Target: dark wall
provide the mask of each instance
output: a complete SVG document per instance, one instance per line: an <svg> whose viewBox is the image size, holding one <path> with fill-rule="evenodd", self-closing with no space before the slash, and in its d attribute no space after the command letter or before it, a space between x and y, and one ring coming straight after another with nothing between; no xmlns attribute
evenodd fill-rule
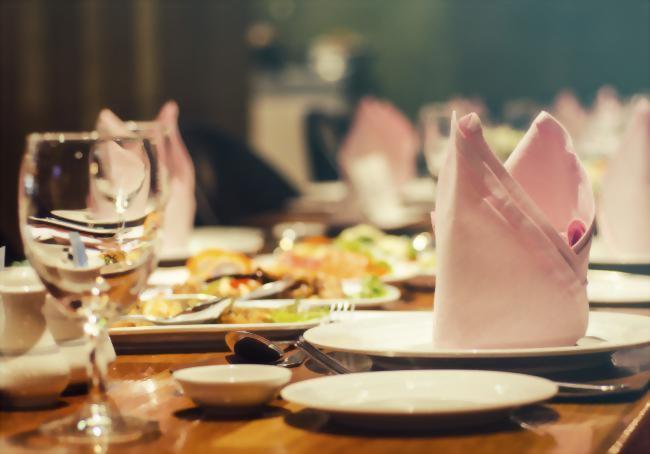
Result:
<svg viewBox="0 0 650 454"><path fill-rule="evenodd" d="M344 30L356 32L366 40L373 56L372 76L379 94L395 102L412 116L424 102L448 99L452 95L470 95L483 97L493 109L498 111L506 100L518 97L528 97L543 103L550 101L559 89L572 88L586 102L591 101L597 89L604 84L614 85L624 96L650 87L650 2L645 0L290 0L255 0L256 19L272 22L277 28L280 41L290 59L304 60L309 44L319 35Z"/></svg>
<svg viewBox="0 0 650 454"><path fill-rule="evenodd" d="M18 248L16 206L17 171L26 133L33 131L56 130L86 130L93 127L97 113L103 107L109 107L124 119L145 119L153 117L166 99L176 99L180 105L182 122L198 121L216 126L243 140L246 134L247 57L244 39L246 18L245 3L237 0L202 1L190 0L0 0L0 244L7 242L15 252Z"/></svg>

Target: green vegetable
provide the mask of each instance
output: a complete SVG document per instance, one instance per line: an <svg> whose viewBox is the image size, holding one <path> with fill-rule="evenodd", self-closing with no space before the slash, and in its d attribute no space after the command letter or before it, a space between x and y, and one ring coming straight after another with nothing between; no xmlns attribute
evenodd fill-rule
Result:
<svg viewBox="0 0 650 454"><path fill-rule="evenodd" d="M295 303L285 308L272 311L270 315L274 323L287 323L302 322L322 318L328 315L329 311L326 307L311 308L306 310L300 310L300 301L297 299Z"/></svg>
<svg viewBox="0 0 650 454"><path fill-rule="evenodd" d="M349 295L350 297L359 298L375 298L384 296L387 292L386 285L376 276L369 276L362 279L361 284L361 289L359 293L354 295Z"/></svg>

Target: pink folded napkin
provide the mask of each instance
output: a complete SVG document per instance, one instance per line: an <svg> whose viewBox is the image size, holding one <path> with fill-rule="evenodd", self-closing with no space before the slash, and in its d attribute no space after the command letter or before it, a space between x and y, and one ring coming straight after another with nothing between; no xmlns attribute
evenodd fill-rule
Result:
<svg viewBox="0 0 650 454"><path fill-rule="evenodd" d="M169 184L170 196L167 202L163 227L163 255L184 251L188 246L189 239L193 228L196 209L195 188L195 171L192 159L182 139L178 126L178 118L179 112L178 105L172 100L163 105L156 119L167 129L169 141L169 148L167 152L169 176Z"/></svg>
<svg viewBox="0 0 650 454"><path fill-rule="evenodd" d="M616 151L610 159L601 186L601 192L599 200L598 223L599 230L609 250L622 258L650 258L650 99L641 97L634 105L627 127Z"/></svg>
<svg viewBox="0 0 650 454"><path fill-rule="evenodd" d="M440 175L434 221L438 264L433 337L435 346L441 348L518 348L572 345L585 334L588 317L588 302L586 292L586 275L594 218L594 200L587 174L576 156L568 133L550 114L541 112L505 164L501 163L484 141L480 120L474 113L452 122L448 157Z"/></svg>
<svg viewBox="0 0 650 454"><path fill-rule="evenodd" d="M163 228L163 239L162 256L185 253L188 246L189 238L192 231L196 207L195 194L195 173L192 161L178 129L178 107L175 102L171 101L164 104L160 111L156 120L162 126L164 134L157 140L164 149L160 155L162 163L167 170L168 197L164 215ZM134 135L129 130L126 124L108 109L103 109L99 116L96 127L100 134L117 135Z"/></svg>
<svg viewBox="0 0 650 454"><path fill-rule="evenodd" d="M339 165L343 175L348 175L352 161L357 157L371 154L375 154L385 157L390 167L394 185L399 186L416 176L416 160L419 147L419 138L417 132L406 116L390 103L369 97L361 101L355 115L349 132L345 138L339 154Z"/></svg>
<svg viewBox="0 0 650 454"><path fill-rule="evenodd" d="M145 167L144 162L139 154L142 150L131 150L129 145L121 146L115 142L106 142L103 149L98 150L99 156L104 164L102 171L106 180L111 183L105 185L98 179L92 179L87 200L89 210L93 218L99 220L117 220L116 205L117 201L113 198L117 193L128 194L125 214L127 221L133 218L139 218L145 215L150 179L150 173ZM96 125L96 129L101 137L136 137L118 117L109 110L105 109L100 112Z"/></svg>
<svg viewBox="0 0 650 454"><path fill-rule="evenodd" d="M578 140L584 132L589 120L589 115L587 111L580 102L573 92L566 90L559 93L554 100L553 110L553 114L565 127L571 135L574 140Z"/></svg>

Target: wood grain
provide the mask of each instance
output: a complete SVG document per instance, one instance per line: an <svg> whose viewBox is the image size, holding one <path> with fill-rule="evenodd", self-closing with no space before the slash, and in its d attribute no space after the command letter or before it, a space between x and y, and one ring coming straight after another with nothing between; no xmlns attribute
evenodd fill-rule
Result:
<svg viewBox="0 0 650 454"><path fill-rule="evenodd" d="M642 452L648 447L650 424L650 399L647 394L619 400L595 402L553 402L517 411L514 419L483 427L458 431L438 430L434 427L428 433L394 433L383 431L363 431L333 424L325 414L297 406L277 399L256 414L245 416L212 414L197 407L180 392L171 375L172 370L199 364L226 364L228 355L224 351L203 353L132 355L120 355L110 370L110 395L124 413L155 421L160 432L136 443L110 447L107 452L187 452L306 453L310 452L329 453L354 452L358 453L427 452L464 453L468 452L497 453L546 452L561 453ZM37 411L0 411L0 453L29 452L56 448L46 444L33 432L41 423L70 413L86 396L63 396L60 408ZM406 300L394 305L393 309L428 309L434 296L430 293L412 290L406 293ZM293 382L319 375L304 365L293 371ZM67 446L65 452L77 452ZM106 447L98 447L98 453Z"/></svg>

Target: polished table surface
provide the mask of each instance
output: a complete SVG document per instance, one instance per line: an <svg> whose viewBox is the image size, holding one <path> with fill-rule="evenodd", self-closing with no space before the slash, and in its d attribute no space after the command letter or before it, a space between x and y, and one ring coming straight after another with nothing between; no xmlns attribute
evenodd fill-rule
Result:
<svg viewBox="0 0 650 454"><path fill-rule="evenodd" d="M171 371L184 367L200 364L226 364L229 355L223 351L197 353L121 354L110 368L110 395L123 412L155 421L147 438L128 444L110 446L108 452L233 452L288 453L299 452L338 453L347 452L370 453L393 452L497 453L546 452L553 453L650 452L650 397L647 392L641 395L611 400L578 402L556 401L519 410L511 419L490 426L471 429L408 433L360 430L337 425L328 421L327 415L277 399L257 413L252 415L212 414L197 407L181 393L171 376ZM40 423L72 412L85 395L64 396L58 408L38 411L0 411L0 452L92 452L88 449L52 446L44 442L34 431ZM432 293L406 289L403 301L393 304L390 309L428 310L431 306ZM293 382L319 375L307 364L293 370ZM649 315L650 308L642 308L629 311ZM94 452L106 452L105 447L96 446Z"/></svg>

